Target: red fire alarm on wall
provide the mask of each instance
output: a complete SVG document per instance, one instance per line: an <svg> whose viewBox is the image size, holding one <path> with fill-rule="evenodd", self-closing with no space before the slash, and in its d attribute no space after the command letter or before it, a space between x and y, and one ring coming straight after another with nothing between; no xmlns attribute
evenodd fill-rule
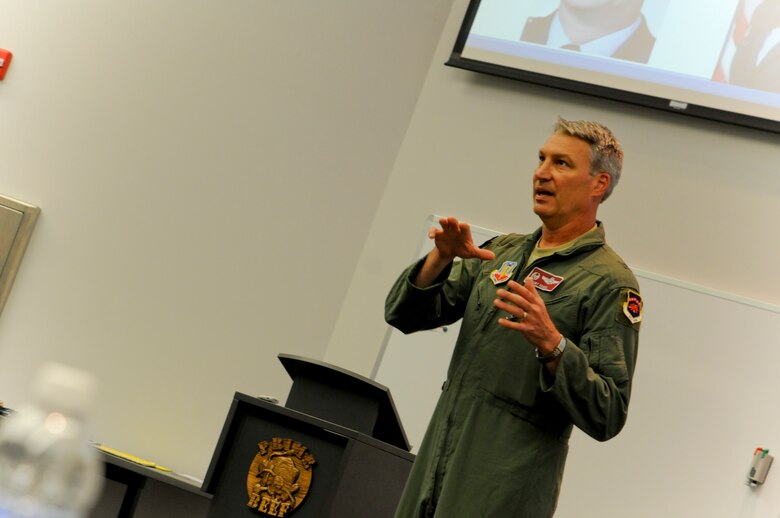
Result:
<svg viewBox="0 0 780 518"><path fill-rule="evenodd" d="M9 50L0 49L0 80L3 80L7 71L7 70L10 65L13 55Z"/></svg>

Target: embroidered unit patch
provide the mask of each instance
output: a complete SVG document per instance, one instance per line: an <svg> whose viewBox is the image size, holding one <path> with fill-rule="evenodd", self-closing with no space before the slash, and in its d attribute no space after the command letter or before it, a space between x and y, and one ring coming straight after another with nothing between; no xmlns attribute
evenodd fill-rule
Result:
<svg viewBox="0 0 780 518"><path fill-rule="evenodd" d="M643 314L643 302L641 296L636 292L632 290L628 290L625 302L623 304L623 312L630 322L634 324L641 322Z"/></svg>
<svg viewBox="0 0 780 518"><path fill-rule="evenodd" d="M497 285L508 281L511 277L518 265L518 263L513 261L506 261L501 265L500 269L494 270L490 274L490 278L495 285Z"/></svg>

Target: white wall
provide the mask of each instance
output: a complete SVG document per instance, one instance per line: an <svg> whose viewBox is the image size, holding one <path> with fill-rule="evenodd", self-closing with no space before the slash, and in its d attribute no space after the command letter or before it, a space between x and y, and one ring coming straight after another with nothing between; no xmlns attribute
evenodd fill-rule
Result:
<svg viewBox="0 0 780 518"><path fill-rule="evenodd" d="M275 356L280 352L322 358L384 186L393 164L450 7L450 0L384 2L360 0L285 2L247 0L25 1L0 0L0 47L13 51L14 60L0 88L1 193L41 206L42 213L0 322L0 398L13 408L27 398L30 376L44 359L59 361L96 372L102 388L93 426L95 439L198 477L204 475L234 391L285 397L290 383Z"/></svg>

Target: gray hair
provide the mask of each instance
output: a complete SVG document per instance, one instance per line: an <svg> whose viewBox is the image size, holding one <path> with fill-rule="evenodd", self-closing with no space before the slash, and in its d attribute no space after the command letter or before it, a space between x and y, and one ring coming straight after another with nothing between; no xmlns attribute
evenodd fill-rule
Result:
<svg viewBox="0 0 780 518"><path fill-rule="evenodd" d="M611 194L621 176L623 160L623 153L621 145L610 130L604 125L590 121L570 121L559 117L554 128L554 133L569 135L580 139L590 144L590 174L595 175L600 172L607 172L611 179L610 184L601 201L605 201Z"/></svg>

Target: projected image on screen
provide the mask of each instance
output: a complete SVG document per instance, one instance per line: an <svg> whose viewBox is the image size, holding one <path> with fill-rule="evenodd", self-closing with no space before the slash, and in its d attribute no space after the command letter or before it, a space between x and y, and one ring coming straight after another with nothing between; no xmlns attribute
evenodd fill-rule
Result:
<svg viewBox="0 0 780 518"><path fill-rule="evenodd" d="M645 0L561 0L555 10L545 16L527 18L520 37L521 41L595 55L643 63L647 63L654 45L655 39L641 10Z"/></svg>
<svg viewBox="0 0 780 518"><path fill-rule="evenodd" d="M713 77L715 81L724 82L764 91L780 92L780 0L742 0L734 14L728 37L725 42L719 62Z"/></svg>
<svg viewBox="0 0 780 518"><path fill-rule="evenodd" d="M693 115L780 132L780 0L527 0L472 0L449 65L545 84L546 77L550 85Z"/></svg>

